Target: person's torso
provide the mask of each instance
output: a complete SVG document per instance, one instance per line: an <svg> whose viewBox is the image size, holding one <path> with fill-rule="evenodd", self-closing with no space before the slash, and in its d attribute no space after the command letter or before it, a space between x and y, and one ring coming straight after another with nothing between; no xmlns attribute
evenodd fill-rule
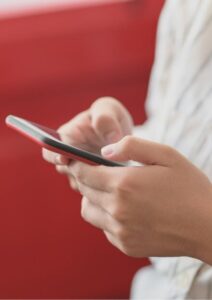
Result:
<svg viewBox="0 0 212 300"><path fill-rule="evenodd" d="M170 145L178 150L203 171L212 180L212 0L169 0L163 12L159 29L158 52L153 72L152 79L147 107L150 113L150 125L153 129L151 138L159 142ZM204 275L204 268L207 269L207 281L203 280L201 293L197 295L204 298L203 285L207 294L209 285L212 280L212 269L197 260L182 257L180 258L152 258L152 261L158 270L168 276L173 284L170 288L176 287L176 291L170 291L174 298L174 294L181 299L190 290L195 281L195 277L200 270Z"/></svg>

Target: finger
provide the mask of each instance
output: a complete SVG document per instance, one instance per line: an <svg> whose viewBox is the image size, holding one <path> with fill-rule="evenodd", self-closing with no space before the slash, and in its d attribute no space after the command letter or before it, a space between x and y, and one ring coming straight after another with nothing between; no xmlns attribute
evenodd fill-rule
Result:
<svg viewBox="0 0 212 300"><path fill-rule="evenodd" d="M111 192L113 189L115 180L114 176L116 167L111 168L103 166L93 166L79 162L74 162L73 164L69 166L70 175L71 174L75 177L77 181L94 189L103 191L107 192Z"/></svg>
<svg viewBox="0 0 212 300"><path fill-rule="evenodd" d="M94 226L102 230L107 230L109 233L111 229L110 229L114 222L109 214L107 214L104 210L99 207L96 206L90 201L85 197L82 198L81 209L81 214L84 220Z"/></svg>
<svg viewBox="0 0 212 300"><path fill-rule="evenodd" d="M140 162L149 165L158 165L169 166L173 164L180 156L175 150L168 146L153 142L134 137L130 136L126 136L128 137L123 138L120 142L107 146L102 149L102 155L108 159L119 161L128 161L130 160Z"/></svg>
<svg viewBox="0 0 212 300"><path fill-rule="evenodd" d="M70 177L70 173L68 169L68 166L58 165L56 165L55 168L57 172L63 175L69 175Z"/></svg>
<svg viewBox="0 0 212 300"><path fill-rule="evenodd" d="M122 138L126 134L125 130L130 134L132 123L129 122L129 118L128 114L123 106L114 99L109 97L104 97L94 102L94 103L91 107L92 125L97 135L104 138L107 143L111 143L116 142ZM124 122L121 121L124 120Z"/></svg>
<svg viewBox="0 0 212 300"><path fill-rule="evenodd" d="M104 231L104 233L107 239L110 243L121 251L124 252L121 246L121 244L117 238L110 232L108 231Z"/></svg>
<svg viewBox="0 0 212 300"><path fill-rule="evenodd" d="M50 163L58 165L66 165L68 164L70 160L66 157L57 153L51 151L44 148L42 150L42 155L44 159L45 160Z"/></svg>
<svg viewBox="0 0 212 300"><path fill-rule="evenodd" d="M74 178L75 177L70 176L69 178L68 176L69 183L71 187L74 191L79 191L77 182L76 181Z"/></svg>
<svg viewBox="0 0 212 300"><path fill-rule="evenodd" d="M115 238L113 234L109 232L105 231L104 232L104 233L107 239L112 245L116 247L117 243Z"/></svg>
<svg viewBox="0 0 212 300"><path fill-rule="evenodd" d="M113 204L114 200L111 204L111 199L109 195L111 195L103 191L95 190L79 182L77 184L79 192L80 192L82 196L86 197L88 199L95 205L99 207L104 210L111 215L113 212Z"/></svg>
<svg viewBox="0 0 212 300"><path fill-rule="evenodd" d="M68 144L91 144L95 146L97 145L100 146L100 143L91 125L91 120L89 111L84 111L67 123L59 128L58 131L60 135L62 141Z"/></svg>
<svg viewBox="0 0 212 300"><path fill-rule="evenodd" d="M58 134L59 132L62 141L69 144L74 140L75 140L81 143L85 143L86 141L84 133L81 130L78 126L78 124L84 124L86 128L86 126L90 123L88 113L89 112L85 111L79 114L71 120L63 125L58 129Z"/></svg>
<svg viewBox="0 0 212 300"><path fill-rule="evenodd" d="M71 170L73 169L70 167L76 163L75 161L70 161L72 162L68 165L57 165L55 166L56 170L58 173L66 175L70 177L74 177Z"/></svg>

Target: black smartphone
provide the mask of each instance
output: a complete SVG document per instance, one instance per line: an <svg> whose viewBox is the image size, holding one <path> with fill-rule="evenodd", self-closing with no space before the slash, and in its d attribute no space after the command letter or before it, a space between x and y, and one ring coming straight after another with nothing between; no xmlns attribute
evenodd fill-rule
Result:
<svg viewBox="0 0 212 300"><path fill-rule="evenodd" d="M105 159L106 158L102 157L100 151L93 150L87 145L74 143L72 144L67 144L62 142L60 136L57 131L39 124L35 123L13 115L9 115L6 119L6 124L28 138L29 138L41 146L47 149L52 151L63 155L67 157L71 160L77 160L88 163L92 164L109 166L113 167L122 166L127 166L124 164Z"/></svg>

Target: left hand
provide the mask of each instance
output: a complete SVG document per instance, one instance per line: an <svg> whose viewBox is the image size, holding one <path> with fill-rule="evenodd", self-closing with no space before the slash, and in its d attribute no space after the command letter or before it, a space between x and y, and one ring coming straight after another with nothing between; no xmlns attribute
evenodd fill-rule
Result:
<svg viewBox="0 0 212 300"><path fill-rule="evenodd" d="M212 246L212 240L204 226L208 210L212 208L212 186L207 177L184 157L171 147L128 136L117 143L104 147L101 152L106 158L117 161L124 161L133 160L145 164L140 167L116 167L92 166L77 162L75 162L65 171L75 177L80 192L83 196L81 213L83 218L91 224L103 230L108 240L115 246L127 255L136 257L153 256L187 256L200 257L199 248L205 239L209 239Z"/></svg>

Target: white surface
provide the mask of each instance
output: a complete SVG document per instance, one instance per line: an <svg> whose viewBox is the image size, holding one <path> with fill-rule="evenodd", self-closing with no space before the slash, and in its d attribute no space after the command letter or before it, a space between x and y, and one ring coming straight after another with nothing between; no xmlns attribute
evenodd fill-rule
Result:
<svg viewBox="0 0 212 300"><path fill-rule="evenodd" d="M51 10L57 8L62 8L70 6L75 6L90 5L107 3L124 1L122 0L0 0L0 16L5 16L17 14L30 13L36 11Z"/></svg>

